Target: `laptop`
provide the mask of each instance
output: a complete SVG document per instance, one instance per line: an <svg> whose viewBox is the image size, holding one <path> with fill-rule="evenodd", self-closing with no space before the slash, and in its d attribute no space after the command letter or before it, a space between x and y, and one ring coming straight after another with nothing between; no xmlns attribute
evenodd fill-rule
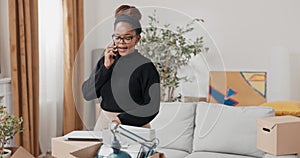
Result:
<svg viewBox="0 0 300 158"><path fill-rule="evenodd" d="M69 133L64 136L64 140L81 141L102 141L102 132L100 131L73 131Z"/></svg>

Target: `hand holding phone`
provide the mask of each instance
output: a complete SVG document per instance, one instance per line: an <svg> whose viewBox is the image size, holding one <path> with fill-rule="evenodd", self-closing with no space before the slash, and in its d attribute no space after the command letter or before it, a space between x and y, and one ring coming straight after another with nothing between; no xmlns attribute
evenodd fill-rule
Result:
<svg viewBox="0 0 300 158"><path fill-rule="evenodd" d="M113 53L117 55L118 55L119 51L118 53L118 49L115 43L114 44ZM115 57L117 56L113 56L113 59L117 58Z"/></svg>
<svg viewBox="0 0 300 158"><path fill-rule="evenodd" d="M104 61L104 65L108 70L113 63L114 63L115 59L118 54L118 50L116 45L115 44L114 42L113 44L112 44L108 46L107 47L104 53L105 56Z"/></svg>

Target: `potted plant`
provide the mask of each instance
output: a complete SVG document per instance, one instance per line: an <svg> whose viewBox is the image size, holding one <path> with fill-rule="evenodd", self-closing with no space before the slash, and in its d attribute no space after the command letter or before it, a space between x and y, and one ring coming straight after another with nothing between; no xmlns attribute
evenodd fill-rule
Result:
<svg viewBox="0 0 300 158"><path fill-rule="evenodd" d="M193 24L196 22L205 22L201 19L194 19L184 27L177 27L175 31L171 30L169 24L165 24L163 28L158 27L159 22L156 17L156 13L154 9L154 13L152 16L148 16L149 18L149 27L145 28L143 32L143 35L140 41L138 49L145 56L152 60L158 71L160 75L161 85L161 101L168 102L177 101L181 101L181 93L174 97L174 91L179 85L181 80L188 81L187 76L180 77L176 74L180 68L188 64L188 63L192 57L197 55L202 52L208 51L208 48L204 46L203 37L197 37L194 41L185 37L186 33L191 33L194 29Z"/></svg>
<svg viewBox="0 0 300 158"><path fill-rule="evenodd" d="M0 106L0 145L0 158L9 158L11 154L11 151L7 149L4 148L6 144L8 144L13 138L16 133L21 132L23 131L22 124L23 120L22 117L17 117L8 113L5 108L5 106L1 105L3 106Z"/></svg>

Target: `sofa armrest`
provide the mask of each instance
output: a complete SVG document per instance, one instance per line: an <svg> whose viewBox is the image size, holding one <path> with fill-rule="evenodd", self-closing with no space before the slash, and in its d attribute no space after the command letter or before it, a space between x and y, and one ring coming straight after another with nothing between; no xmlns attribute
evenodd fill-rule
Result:
<svg viewBox="0 0 300 158"><path fill-rule="evenodd" d="M296 154L288 155L280 156L276 156L268 154L265 154L263 158L300 158L300 157L299 153L298 155Z"/></svg>

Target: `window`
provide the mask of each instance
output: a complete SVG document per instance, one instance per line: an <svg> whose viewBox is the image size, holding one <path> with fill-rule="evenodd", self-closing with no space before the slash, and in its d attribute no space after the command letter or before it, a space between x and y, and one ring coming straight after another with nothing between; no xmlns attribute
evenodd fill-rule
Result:
<svg viewBox="0 0 300 158"><path fill-rule="evenodd" d="M5 77L10 77L10 57L9 40L9 27L8 8L8 0L0 0L0 78Z"/></svg>

